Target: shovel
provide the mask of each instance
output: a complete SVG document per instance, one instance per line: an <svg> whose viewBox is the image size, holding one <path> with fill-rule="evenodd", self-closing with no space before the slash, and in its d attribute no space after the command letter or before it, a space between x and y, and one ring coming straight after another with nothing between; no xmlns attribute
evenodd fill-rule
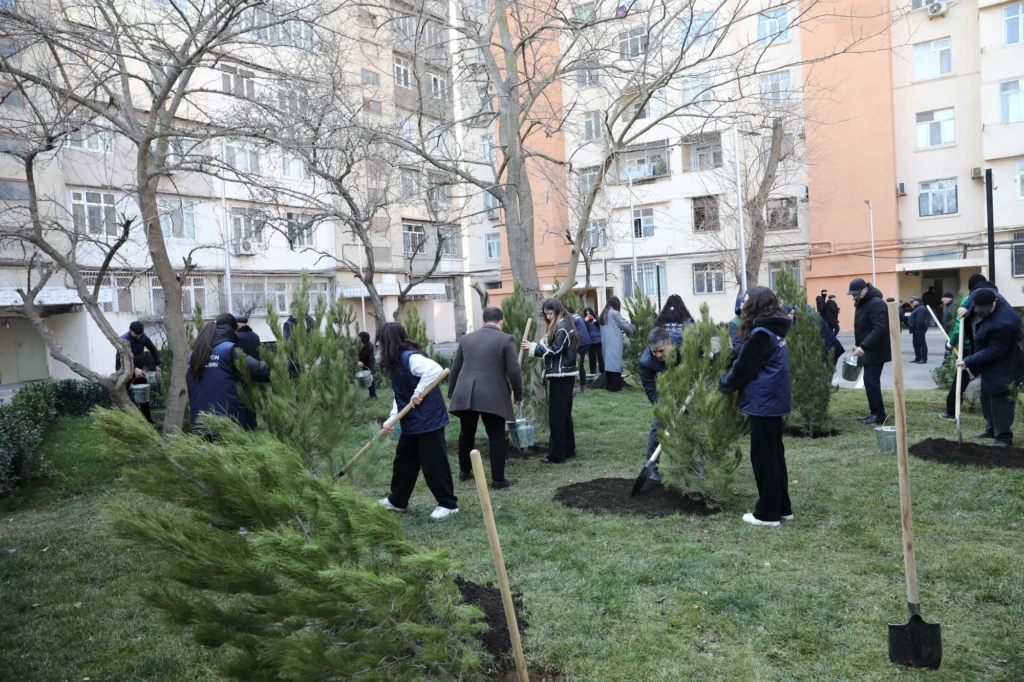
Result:
<svg viewBox="0 0 1024 682"><path fill-rule="evenodd" d="M643 468L633 485L631 493L631 497L635 497L640 491L646 482L656 471L656 463L661 453L662 446L659 444L656 449Z"/></svg>
<svg viewBox="0 0 1024 682"><path fill-rule="evenodd" d="M961 400L960 400L962 385L962 377L963 373L957 367L956 380L956 394L957 398L955 406L955 410L956 432L959 446L962 446L963 440L961 421ZM965 331L961 323L961 332L958 338L958 347L957 360L963 359L963 350Z"/></svg>
<svg viewBox="0 0 1024 682"><path fill-rule="evenodd" d="M907 588L907 599L910 618L906 625L889 624L889 655L892 662L901 665L937 669L941 663L942 651L940 625L927 623L921 618L917 581L908 466L908 450L901 350L899 334L899 312L895 302L889 302L890 341L893 352L894 405L896 418L897 450L902 534Z"/></svg>

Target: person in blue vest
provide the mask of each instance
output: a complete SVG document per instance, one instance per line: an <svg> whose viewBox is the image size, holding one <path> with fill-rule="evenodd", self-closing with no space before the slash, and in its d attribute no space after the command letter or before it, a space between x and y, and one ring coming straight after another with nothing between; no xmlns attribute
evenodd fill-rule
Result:
<svg viewBox="0 0 1024 682"><path fill-rule="evenodd" d="M208 413L229 417L246 430L253 430L256 426L256 414L241 401L237 387L241 379L236 362L237 357L244 357L250 377L257 382L270 382L270 369L267 364L246 355L239 345L236 331L239 324L233 315L225 313L205 325L198 335L188 358L188 368L187 383L193 432L202 435L209 435L198 422L199 414Z"/></svg>
<svg viewBox="0 0 1024 682"><path fill-rule="evenodd" d="M791 389L788 355L785 338L793 322L782 313L777 296L767 287L759 286L750 290L743 304L738 331L742 344L738 357L727 374L720 378L718 386L723 393L740 392L739 410L750 418L750 456L759 498L752 513L743 514L743 522L758 526L779 526L782 520L793 520L793 513L788 491L788 477L783 440L783 420L791 412Z"/></svg>
<svg viewBox="0 0 1024 682"><path fill-rule="evenodd" d="M566 306L574 324L576 331L579 345L577 349L578 369L580 381L580 393L584 392L586 388L586 376L585 361L593 340L589 333L589 329L584 319L570 306Z"/></svg>
<svg viewBox="0 0 1024 682"><path fill-rule="evenodd" d="M414 407L401 421L401 432L394 459L390 495L379 500L380 505L390 510L399 512L406 511L421 469L427 485L438 505L429 516L433 519L442 519L459 512L445 441L445 428L449 422L448 411L439 388L425 392L426 387L443 373L442 367L425 355L417 342L409 338L405 329L399 322L385 323L378 331L377 342L380 353L380 369L390 377L394 398L390 419L411 403ZM385 426L384 431L390 434L392 427Z"/></svg>
<svg viewBox="0 0 1024 682"><path fill-rule="evenodd" d="M145 332L143 322L136 320L129 325L129 331L119 337L128 342L133 360L133 376L130 384L144 384L149 383L143 372L145 364L145 351L149 350L155 364L157 374L161 373L159 353L155 345ZM151 415L151 403L138 403L137 405L140 411L149 423L155 423ZM121 358L120 353L115 353L115 370L120 372L121 364Z"/></svg>
<svg viewBox="0 0 1024 682"><path fill-rule="evenodd" d="M604 364L602 351L601 332L595 311L588 306L584 311L584 318L591 341L588 354L590 374L596 374L604 373Z"/></svg>

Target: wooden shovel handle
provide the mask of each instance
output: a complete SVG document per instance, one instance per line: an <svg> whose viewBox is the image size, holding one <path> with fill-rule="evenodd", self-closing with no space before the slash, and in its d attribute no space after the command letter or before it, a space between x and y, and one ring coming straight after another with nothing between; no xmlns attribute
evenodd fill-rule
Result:
<svg viewBox="0 0 1024 682"><path fill-rule="evenodd" d="M413 409L414 405L411 401L399 413L385 421L382 429L342 468L342 472L347 475L352 466L364 456L370 449L375 442L386 433L386 428L396 424ZM422 394L424 396L437 387L450 373L450 369L444 369L438 378L429 384L425 389Z"/></svg>
<svg viewBox="0 0 1024 682"><path fill-rule="evenodd" d="M522 341L524 342L528 340L533 321L533 317L529 317L527 321L524 331ZM523 354L525 349L520 346L519 352L518 359L520 366L522 366L523 358Z"/></svg>
<svg viewBox="0 0 1024 682"><path fill-rule="evenodd" d="M897 452L902 533L908 604L919 604L913 531L910 488L908 466L908 450L902 357L899 321L900 311L895 301L888 302L890 340L893 366L894 400L894 408L896 420Z"/></svg>
<svg viewBox="0 0 1024 682"><path fill-rule="evenodd" d="M958 429L961 428L959 420L961 413L961 395L963 372L958 368L956 368L956 390L955 415ZM963 359L963 351L965 331L964 326L964 321L961 319L960 330L958 340L957 359Z"/></svg>
<svg viewBox="0 0 1024 682"><path fill-rule="evenodd" d="M491 553L495 566L506 619L509 630L517 672L520 682L529 682L524 656L519 633L517 620L500 543L497 532L480 452L474 448L470 454L475 481L482 510Z"/></svg>

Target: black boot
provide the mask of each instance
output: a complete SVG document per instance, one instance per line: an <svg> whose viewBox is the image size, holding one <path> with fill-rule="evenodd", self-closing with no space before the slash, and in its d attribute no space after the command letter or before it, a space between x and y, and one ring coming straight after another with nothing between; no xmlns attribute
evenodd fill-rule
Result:
<svg viewBox="0 0 1024 682"><path fill-rule="evenodd" d="M140 403L138 406L145 419L151 424L155 424L155 422L152 418L151 413L151 403Z"/></svg>

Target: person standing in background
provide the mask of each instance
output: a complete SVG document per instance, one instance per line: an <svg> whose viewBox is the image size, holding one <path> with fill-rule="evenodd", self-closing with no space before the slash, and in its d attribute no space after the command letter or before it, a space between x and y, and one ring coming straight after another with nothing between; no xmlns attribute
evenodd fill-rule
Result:
<svg viewBox="0 0 1024 682"><path fill-rule="evenodd" d="M369 371L372 377L372 382L368 389L369 399L374 402L377 398L376 389L376 361L374 353L374 347L370 340L370 336L366 331L362 331L357 335L361 343L358 353L358 363L361 369Z"/></svg>
<svg viewBox="0 0 1024 682"><path fill-rule="evenodd" d="M621 303L619 297L611 296L601 314L599 321L601 328L607 391L612 392L621 392L624 346L623 333L631 336L635 331L634 325L624 320L621 315Z"/></svg>
<svg viewBox="0 0 1024 682"><path fill-rule="evenodd" d="M129 331L119 337L128 342L133 360L133 377L130 384L144 384L148 383L143 370L145 363L145 351L149 350L155 364L157 374L161 373L159 353L155 345L145 332L143 322L136 320L129 325ZM151 415L151 403L138 403L137 406L149 424L155 423ZM120 372L121 364L121 358L120 353L115 353L115 370ZM131 391L128 395L131 399Z"/></svg>
<svg viewBox="0 0 1024 682"><path fill-rule="evenodd" d="M823 318L826 316L826 308L828 295L827 290L823 289L815 300L817 314Z"/></svg>
<svg viewBox="0 0 1024 682"><path fill-rule="evenodd" d="M955 297L953 293L949 292L944 292L941 300L943 309L942 322L944 328L948 334L952 327L954 310L952 304Z"/></svg>
<svg viewBox="0 0 1024 682"><path fill-rule="evenodd" d="M854 325L855 343L852 352L863 369L864 386L870 410L869 414L859 420L863 425L882 424L887 416L881 390L881 376L884 364L891 361L888 308L881 291L861 278L856 278L851 281L848 294L853 297L856 309Z"/></svg>
<svg viewBox="0 0 1024 682"><path fill-rule="evenodd" d="M578 367L580 383L580 393L585 392L586 386L586 377L585 360L592 342L586 323L582 317L570 306L566 306L567 311L569 312L575 327L579 344L577 349Z"/></svg>
<svg viewBox="0 0 1024 682"><path fill-rule="evenodd" d="M589 362L590 374L596 375L605 371L602 350L600 325L598 323L597 318L593 309L587 307L584 311L584 318L591 341L589 352Z"/></svg>
<svg viewBox="0 0 1024 682"><path fill-rule="evenodd" d="M248 323L248 315L237 315L236 320L239 325L236 334L238 341L238 346L250 357L260 362L260 350L261 340L257 333L252 330Z"/></svg>
<svg viewBox="0 0 1024 682"><path fill-rule="evenodd" d="M942 311L939 297L935 290L934 286L929 286L920 299L923 304L932 310L937 319L941 319ZM935 323L931 316L925 310L926 322L927 326L935 326Z"/></svg>
<svg viewBox="0 0 1024 682"><path fill-rule="evenodd" d="M745 296L743 293L736 297L734 305L734 311L735 315L729 324L728 331L732 349L737 356L742 345L742 341L739 337L738 331L740 320L740 315Z"/></svg>
<svg viewBox="0 0 1024 682"><path fill-rule="evenodd" d="M824 319L834 335L838 335L840 330L839 319L839 315L840 309L835 299L837 297L833 294L829 294L826 304Z"/></svg>
<svg viewBox="0 0 1024 682"><path fill-rule="evenodd" d="M915 357L913 364L927 364L928 351L926 338L930 317L927 306L923 302L922 297L912 296L911 301L912 309L908 316L907 325L912 335L912 340Z"/></svg>

